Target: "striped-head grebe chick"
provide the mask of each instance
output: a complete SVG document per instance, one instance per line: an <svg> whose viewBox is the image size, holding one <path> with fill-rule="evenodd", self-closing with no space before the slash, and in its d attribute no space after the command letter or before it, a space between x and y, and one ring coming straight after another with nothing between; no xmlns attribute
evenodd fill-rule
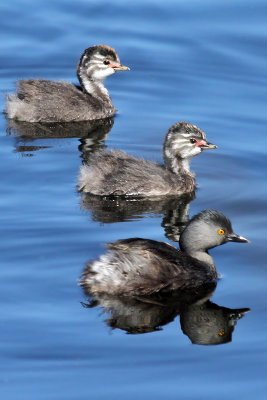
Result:
<svg viewBox="0 0 267 400"><path fill-rule="evenodd" d="M8 118L21 121L34 122L59 122L82 121L94 120L112 116L116 111L107 90L104 86L103 81L106 77L113 74L117 71L129 70L129 68L122 65L116 52L113 48L105 45L97 45L86 49L80 59L77 69L77 74L81 87L80 89L73 84L61 81L38 80L22 80L17 82L17 92L7 96L6 111Z"/></svg>
<svg viewBox="0 0 267 400"><path fill-rule="evenodd" d="M191 192L195 189L195 180L194 175L190 172L189 165L191 158L206 149L214 149L218 147L207 142L205 133L196 126L186 122L177 122L168 131L166 136L163 150L165 165L162 166L153 162L134 157L121 151L101 151L92 155L89 165L82 165L80 171L78 188L81 191L101 196L138 196L143 197L148 196L179 195L184 193Z"/></svg>
<svg viewBox="0 0 267 400"><path fill-rule="evenodd" d="M180 251L168 244L157 241L137 238L120 240L108 246L108 251L97 260L89 263L83 273L81 283L91 295L96 295L106 293L111 295L128 296L142 296L167 293L195 288L216 280L218 276L214 262L207 250L228 242L248 242L247 239L234 233L230 221L222 213L212 210L205 210L192 218L182 233L180 239Z"/></svg>

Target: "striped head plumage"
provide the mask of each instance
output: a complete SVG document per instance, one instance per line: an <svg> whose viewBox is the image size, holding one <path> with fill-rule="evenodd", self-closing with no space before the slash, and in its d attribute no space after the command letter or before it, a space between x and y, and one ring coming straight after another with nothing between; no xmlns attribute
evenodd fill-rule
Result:
<svg viewBox="0 0 267 400"><path fill-rule="evenodd" d="M199 128L195 125L185 122L178 122L170 127L165 139L164 148L164 154L165 158L172 158L189 159L207 149L213 149L217 148L217 146L208 142L205 133Z"/></svg>
<svg viewBox="0 0 267 400"><path fill-rule="evenodd" d="M124 71L129 70L129 68L121 64L118 55L114 49L106 45L97 45L88 48L84 51L80 59L77 69L77 74L80 82L83 87L87 87L86 86L87 81L102 81L108 76L113 74L118 71Z"/></svg>

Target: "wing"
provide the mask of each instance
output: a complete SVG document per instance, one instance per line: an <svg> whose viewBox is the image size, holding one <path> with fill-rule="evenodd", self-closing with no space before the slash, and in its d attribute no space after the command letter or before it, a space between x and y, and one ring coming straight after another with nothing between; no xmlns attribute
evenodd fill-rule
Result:
<svg viewBox="0 0 267 400"><path fill-rule="evenodd" d="M214 277L206 266L175 248L167 243L144 239L128 239L111 244L109 248L116 252L121 257L123 253L123 258L127 260L126 265L131 265L128 273L129 281L132 281L132 293L139 292L144 295L165 291L184 290L188 288L200 286L207 281L214 279Z"/></svg>
<svg viewBox="0 0 267 400"><path fill-rule="evenodd" d="M80 172L80 180L79 184L80 190L93 194L103 196L107 195L134 196L159 196L172 193L173 187L179 185L179 177L173 176L163 167L155 163L131 156L121 151L101 151L92 155L89 165L82 165Z"/></svg>
<svg viewBox="0 0 267 400"><path fill-rule="evenodd" d="M189 287L196 287L211 279L209 272L202 264L179 251L167 243L136 238L118 241L109 245L107 253L100 257L100 259L89 264L84 272L82 280L82 284L90 287L92 294L107 293L115 295L139 295L137 296L149 295L163 291L185 290Z"/></svg>
<svg viewBox="0 0 267 400"><path fill-rule="evenodd" d="M101 106L97 100L90 95L90 102L88 95L86 95L74 85L66 82L42 80L23 80L18 82L17 87L17 94L9 96L7 108L11 117L21 120L26 120L30 122L38 122L40 121L55 122L65 121L64 122L79 120L86 120L90 119L90 115L101 111Z"/></svg>

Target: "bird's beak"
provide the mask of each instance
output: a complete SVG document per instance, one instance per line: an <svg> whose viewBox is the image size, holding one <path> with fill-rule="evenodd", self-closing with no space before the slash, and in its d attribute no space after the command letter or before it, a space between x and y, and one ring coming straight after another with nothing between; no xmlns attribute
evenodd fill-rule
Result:
<svg viewBox="0 0 267 400"><path fill-rule="evenodd" d="M116 71L125 71L130 70L130 68L119 63L113 62L109 64L109 67L113 68L115 72Z"/></svg>
<svg viewBox="0 0 267 400"><path fill-rule="evenodd" d="M234 233L230 233L232 234L227 235L227 241L234 242L245 243L249 243L249 240L244 237L241 236Z"/></svg>
<svg viewBox="0 0 267 400"><path fill-rule="evenodd" d="M249 308L241 308L239 309L233 309L233 312L229 315L232 320L236 320L242 318L246 313L251 311L251 309Z"/></svg>
<svg viewBox="0 0 267 400"><path fill-rule="evenodd" d="M195 144L196 146L201 148L202 150L215 149L217 148L217 146L213 144L208 142L204 139L200 139L202 140L197 140Z"/></svg>

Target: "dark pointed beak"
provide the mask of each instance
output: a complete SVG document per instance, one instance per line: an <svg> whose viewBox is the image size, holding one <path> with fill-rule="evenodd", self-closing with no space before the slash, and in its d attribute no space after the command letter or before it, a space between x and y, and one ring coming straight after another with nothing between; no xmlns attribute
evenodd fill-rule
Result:
<svg viewBox="0 0 267 400"><path fill-rule="evenodd" d="M109 64L109 67L113 68L115 72L116 71L125 71L130 70L130 68L119 63L113 62Z"/></svg>
<svg viewBox="0 0 267 400"><path fill-rule="evenodd" d="M198 141L194 144L197 146L201 148L202 150L215 149L217 148L217 146L213 144L208 142L204 139L200 139L202 140L196 140Z"/></svg>
<svg viewBox="0 0 267 400"><path fill-rule="evenodd" d="M235 319L239 319L243 317L246 313L251 311L251 309L249 308L242 308L238 309L233 309L229 316L231 317L229 318Z"/></svg>
<svg viewBox="0 0 267 400"><path fill-rule="evenodd" d="M234 242L245 243L249 243L249 240L244 237L241 236L234 233L230 233L232 234L227 235L227 241Z"/></svg>

